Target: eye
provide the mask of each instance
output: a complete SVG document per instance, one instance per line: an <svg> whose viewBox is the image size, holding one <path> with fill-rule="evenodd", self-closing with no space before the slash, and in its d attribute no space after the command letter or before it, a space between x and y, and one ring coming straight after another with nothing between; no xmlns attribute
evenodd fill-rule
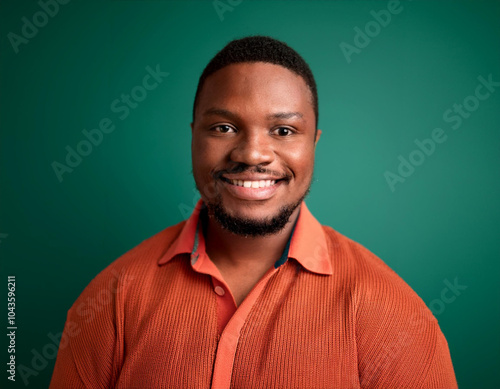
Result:
<svg viewBox="0 0 500 389"><path fill-rule="evenodd" d="M279 127L275 129L272 131L281 137L286 137L291 135L295 132L293 130L287 127Z"/></svg>
<svg viewBox="0 0 500 389"><path fill-rule="evenodd" d="M216 125L218 126L214 126L211 130L216 132L223 133L228 133L235 132L235 129L232 127L228 125Z"/></svg>

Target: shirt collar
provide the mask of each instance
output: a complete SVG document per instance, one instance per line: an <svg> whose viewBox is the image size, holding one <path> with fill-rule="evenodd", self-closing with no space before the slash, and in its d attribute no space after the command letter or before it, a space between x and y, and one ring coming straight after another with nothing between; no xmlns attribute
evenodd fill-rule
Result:
<svg viewBox="0 0 500 389"><path fill-rule="evenodd" d="M281 258L275 264L275 268L284 263L289 258L293 258L299 262L305 269L318 274L332 275L332 267L328 253L328 249L325 234L321 225L309 211L304 201L302 201L300 211L290 238ZM198 247L198 242L203 239L203 233L200 221L200 213L205 206L200 198L191 215L186 221L179 235L173 242L162 257L161 256L157 264L162 265L168 262L177 255L185 253L192 254L201 247Z"/></svg>

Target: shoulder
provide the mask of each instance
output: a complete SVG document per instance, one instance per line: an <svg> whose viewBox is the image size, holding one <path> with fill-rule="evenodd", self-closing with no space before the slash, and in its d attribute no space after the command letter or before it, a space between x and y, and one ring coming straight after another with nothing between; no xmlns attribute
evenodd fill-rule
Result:
<svg viewBox="0 0 500 389"><path fill-rule="evenodd" d="M381 259L362 245L343 235L328 226L323 226L329 248L333 271L350 291L356 311L356 318L360 323L385 314L386 319L392 319L395 325L398 321L403 321L407 324L423 320L437 322L434 317L423 301L411 287Z"/></svg>
<svg viewBox="0 0 500 389"><path fill-rule="evenodd" d="M360 374L360 381L364 387L444 387L457 388L447 342L436 319L423 301L402 278L378 257L360 244L346 237L327 226L323 226L329 247L334 274L350 297L354 323Z"/></svg>
<svg viewBox="0 0 500 389"><path fill-rule="evenodd" d="M167 250L180 233L186 221L183 221L175 225L170 226L143 241L119 257L97 274L87 286L73 305L72 309L89 301L96 302L103 300L103 303L110 300L116 300L118 295L123 294L132 284L143 283L155 274L158 267L158 261Z"/></svg>
<svg viewBox="0 0 500 389"><path fill-rule="evenodd" d="M185 221L167 228L147 239L118 258L98 274L85 288L68 311L63 337L61 341L63 352L58 360L64 360L76 369L81 381L87 383L86 387L91 387L97 376L106 387L113 387L116 378L114 372L123 360L124 352L123 338L125 333L124 314L128 295L134 294L130 290L148 285L148 279L157 275L158 260L168 248L180 232Z"/></svg>

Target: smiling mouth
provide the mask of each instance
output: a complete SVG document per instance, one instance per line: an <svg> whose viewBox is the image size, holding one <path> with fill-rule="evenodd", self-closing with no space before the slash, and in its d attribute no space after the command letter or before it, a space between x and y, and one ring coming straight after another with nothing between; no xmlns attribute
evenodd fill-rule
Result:
<svg viewBox="0 0 500 389"><path fill-rule="evenodd" d="M253 181L245 180L238 180L228 179L224 177L221 177L221 180L231 185L243 187L248 188L254 188L254 189L274 186L277 183L284 180L285 179L271 180L257 180Z"/></svg>

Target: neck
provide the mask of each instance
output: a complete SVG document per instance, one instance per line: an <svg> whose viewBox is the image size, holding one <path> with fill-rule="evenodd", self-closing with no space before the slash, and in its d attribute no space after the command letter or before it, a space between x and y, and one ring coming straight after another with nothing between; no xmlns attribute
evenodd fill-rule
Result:
<svg viewBox="0 0 500 389"><path fill-rule="evenodd" d="M269 269L282 255L300 211L300 205L294 211L285 227L278 233L266 236L250 237L239 236L221 227L217 221L212 217L207 217L206 246L206 251L209 257L220 270L224 269L232 269L261 271Z"/></svg>

